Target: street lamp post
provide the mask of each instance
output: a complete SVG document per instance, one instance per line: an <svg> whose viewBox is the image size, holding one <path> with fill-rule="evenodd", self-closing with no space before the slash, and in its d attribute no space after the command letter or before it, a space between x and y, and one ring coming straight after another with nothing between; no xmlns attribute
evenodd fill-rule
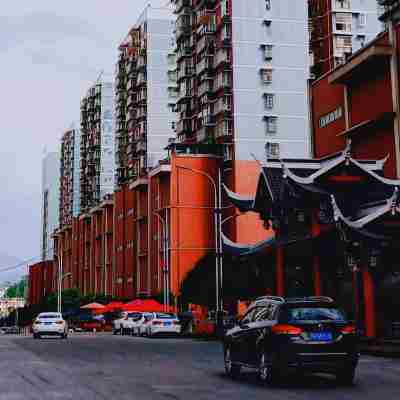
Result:
<svg viewBox="0 0 400 400"><path fill-rule="evenodd" d="M222 220L221 222L222 204L221 181L221 171L218 167L218 184L210 174L200 170L184 166L179 166L178 164L177 168L189 171L206 177L211 184L214 192L214 219L215 241L215 249L216 255L215 259L216 279L216 321L217 333L219 336L222 331L223 318L223 297L222 293L223 285L222 281L223 277L222 241L221 228Z"/></svg>
<svg viewBox="0 0 400 400"><path fill-rule="evenodd" d="M67 277L72 276L72 273L70 272L63 274L62 261L62 254L61 252L58 258L59 262L58 269L58 303L57 310L60 314L62 311L62 284L63 280Z"/></svg>
<svg viewBox="0 0 400 400"><path fill-rule="evenodd" d="M166 313L169 308L169 290L170 292L169 285L169 257L168 253L169 249L168 242L168 228L167 221L163 219L158 212L153 212L153 215L155 215L161 223L163 232L162 238L163 252L163 260L164 266L163 264L164 296L163 300L164 302L164 309Z"/></svg>

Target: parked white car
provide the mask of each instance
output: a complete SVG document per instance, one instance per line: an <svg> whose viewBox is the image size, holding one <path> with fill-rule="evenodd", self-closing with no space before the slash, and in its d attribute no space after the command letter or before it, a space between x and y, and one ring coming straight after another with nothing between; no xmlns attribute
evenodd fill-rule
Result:
<svg viewBox="0 0 400 400"><path fill-rule="evenodd" d="M146 317L144 322L140 326L140 334L144 336L151 337L158 335L179 335L181 332L181 325L179 320L175 314L169 313L152 313Z"/></svg>
<svg viewBox="0 0 400 400"><path fill-rule="evenodd" d="M128 312L123 319L120 325L121 325L121 334L124 335L131 335L134 333L134 329L137 325L140 320L141 320L142 316L143 313L139 312Z"/></svg>
<svg viewBox="0 0 400 400"><path fill-rule="evenodd" d="M113 334L116 335L119 333L121 334L122 332L122 324L128 314L128 312L121 312L118 318L113 321Z"/></svg>
<svg viewBox="0 0 400 400"><path fill-rule="evenodd" d="M55 335L65 339L68 337L68 327L66 322L63 318L61 313L51 312L44 313L40 313L34 321L32 327L34 340L44 336L48 336Z"/></svg>
<svg viewBox="0 0 400 400"><path fill-rule="evenodd" d="M133 332L132 332L134 336L142 336L144 333L145 329L144 327L147 322L150 321L153 316L153 313L143 312L140 317L137 321L135 321L133 328Z"/></svg>

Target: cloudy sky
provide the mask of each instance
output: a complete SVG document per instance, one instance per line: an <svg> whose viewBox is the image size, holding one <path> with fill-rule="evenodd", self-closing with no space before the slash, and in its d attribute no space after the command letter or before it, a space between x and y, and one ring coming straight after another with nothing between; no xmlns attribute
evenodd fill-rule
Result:
<svg viewBox="0 0 400 400"><path fill-rule="evenodd" d="M57 150L61 133L79 118L80 98L102 70L113 72L117 47L143 9L148 4L149 0L71 0L65 1L43 0L15 0L2 2L0 17L0 132L1 136L0 157L0 254L26 259L40 254L40 207L41 161L44 149L51 151ZM157 7L168 4L168 0L152 0L151 4Z"/></svg>

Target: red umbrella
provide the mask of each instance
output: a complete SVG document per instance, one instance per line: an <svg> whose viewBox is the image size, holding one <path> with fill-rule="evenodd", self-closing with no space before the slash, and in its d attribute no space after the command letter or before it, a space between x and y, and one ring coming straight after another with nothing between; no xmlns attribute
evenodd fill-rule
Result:
<svg viewBox="0 0 400 400"><path fill-rule="evenodd" d="M114 301L105 306L106 307L104 311L105 312L112 312L123 309L125 306L126 305L122 302Z"/></svg>
<svg viewBox="0 0 400 400"><path fill-rule="evenodd" d="M159 303L155 300L150 299L148 300L135 300L130 302L126 304L125 305L123 309L126 311L150 312L163 312L164 310L164 305L163 305Z"/></svg>
<svg viewBox="0 0 400 400"><path fill-rule="evenodd" d="M85 305L79 308L83 309L94 310L99 310L103 311L105 308L105 306L101 304L97 303L92 303Z"/></svg>

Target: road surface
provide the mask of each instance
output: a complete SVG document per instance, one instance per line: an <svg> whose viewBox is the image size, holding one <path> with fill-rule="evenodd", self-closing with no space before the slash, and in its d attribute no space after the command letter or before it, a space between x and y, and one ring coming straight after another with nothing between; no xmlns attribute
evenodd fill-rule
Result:
<svg viewBox="0 0 400 400"><path fill-rule="evenodd" d="M40 400L71 399L108 399L117 400L121 399L160 400L174 399L191 400L215 399L240 400L248 399L289 400L336 399L341 400L398 399L400 391L400 360L395 360L364 356L361 361L355 386L349 388L337 386L333 378L326 376L313 376L275 388L261 387L252 371L246 371L238 382L224 376L221 347L217 342L176 339L150 339L115 336L108 334L76 334L65 340L53 339L34 340L30 337L0 336L0 400L36 399Z"/></svg>

